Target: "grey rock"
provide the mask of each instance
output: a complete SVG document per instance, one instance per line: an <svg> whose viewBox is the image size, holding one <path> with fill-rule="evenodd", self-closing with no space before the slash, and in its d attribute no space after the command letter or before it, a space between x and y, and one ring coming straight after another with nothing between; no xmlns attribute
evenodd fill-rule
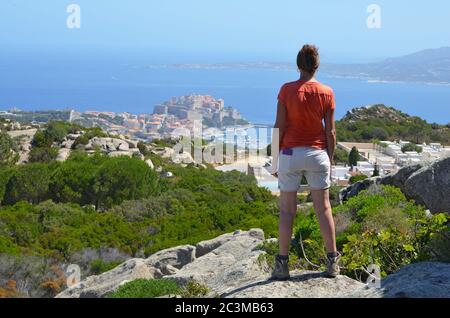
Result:
<svg viewBox="0 0 450 318"><path fill-rule="evenodd" d="M346 201L351 198L356 196L361 192L368 189L373 185L377 185L382 184L382 178L380 177L375 177L367 179L358 182L340 191L340 201L342 202Z"/></svg>
<svg viewBox="0 0 450 318"><path fill-rule="evenodd" d="M271 281L264 277L259 280L253 281L238 287L223 294L221 296L227 298L347 298L349 294L358 290L364 290L366 285L350 278L345 276L339 276L335 279L326 278L324 274L319 272L305 271L292 271L290 281Z"/></svg>
<svg viewBox="0 0 450 318"><path fill-rule="evenodd" d="M118 157L123 156L132 157L132 153L128 151L111 151L113 152L109 152L108 155L110 157Z"/></svg>
<svg viewBox="0 0 450 318"><path fill-rule="evenodd" d="M192 279L209 286L213 292L217 293L223 291L228 288L233 288L244 282L256 279L264 275L268 275L269 271L265 266L260 264L259 258L264 252L255 249L263 242L264 238L261 238L262 230L251 230L253 231L243 232L239 231L227 236L226 242L217 247L207 254L198 258L191 263L185 266L176 274L170 277L183 284Z"/></svg>
<svg viewBox="0 0 450 318"><path fill-rule="evenodd" d="M353 292L350 297L372 297L395 298L450 298L450 264L426 262L421 263L411 264L404 267L397 272L389 276L381 282L381 289L366 289Z"/></svg>
<svg viewBox="0 0 450 318"><path fill-rule="evenodd" d="M237 231L233 233L229 234L225 234L211 240L201 242L196 245L196 258L200 257L209 253L228 242L234 240L239 239L240 236L249 236L254 237L260 240L264 240L264 234L262 230L258 229L253 229L248 232Z"/></svg>
<svg viewBox="0 0 450 318"><path fill-rule="evenodd" d="M161 269L161 272L165 275L169 276L172 275L174 275L180 270L169 264L165 266Z"/></svg>
<svg viewBox="0 0 450 318"><path fill-rule="evenodd" d="M373 185L391 185L400 188L407 198L415 200L419 204L423 205L433 213L445 212L450 213L450 156L436 161L430 164L421 164L408 166L401 169L394 175L382 178L377 177L361 181L344 189L340 193L340 198L341 202L345 201L357 195L362 191L367 189Z"/></svg>
<svg viewBox="0 0 450 318"><path fill-rule="evenodd" d="M164 268L168 265L172 266L179 269L195 260L195 247L190 245L186 245L184 246L180 246L160 251L152 255L144 261L149 266L157 268L162 270Z"/></svg>
<svg viewBox="0 0 450 318"><path fill-rule="evenodd" d="M59 149L57 157L56 156L56 161L60 162L64 162L65 161L69 158L71 151L71 149L66 148L63 148Z"/></svg>
<svg viewBox="0 0 450 318"><path fill-rule="evenodd" d="M151 159L148 159L145 161L146 163L150 168L151 169L153 170L155 167Z"/></svg>
<svg viewBox="0 0 450 318"><path fill-rule="evenodd" d="M132 281L138 279L153 279L160 278L164 275L157 269L147 265L145 261L141 259L131 259L112 270L96 276L90 276L83 281L57 295L56 298L101 298L110 293L115 291L125 282Z"/></svg>
<svg viewBox="0 0 450 318"><path fill-rule="evenodd" d="M130 149L129 144L127 142L123 142L119 144L117 148L118 151L129 151Z"/></svg>
<svg viewBox="0 0 450 318"><path fill-rule="evenodd" d="M415 172L405 181L403 191L406 196L427 207L433 214L443 212L450 213L450 158L437 161L430 166L426 166Z"/></svg>

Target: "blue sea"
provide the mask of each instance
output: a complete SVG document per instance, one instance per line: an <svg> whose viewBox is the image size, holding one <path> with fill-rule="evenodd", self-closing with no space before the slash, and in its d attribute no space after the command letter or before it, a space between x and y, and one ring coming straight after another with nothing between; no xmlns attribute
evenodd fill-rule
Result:
<svg viewBox="0 0 450 318"><path fill-rule="evenodd" d="M117 61L113 62L81 60L55 61L38 59L22 61L12 59L0 61L0 110L5 110L14 106L24 110L41 110L73 108L80 111L93 110L140 113L152 113L154 105L166 101L171 97L184 95L192 93L212 95L217 98L223 98L227 106L235 107L251 122L263 124L272 124L275 118L277 95L280 87L283 83L298 79L298 73L294 71L259 69L197 69L151 68L142 63L131 63L127 61ZM450 122L450 86L400 83L370 83L362 80L329 78L326 74L319 74L319 80L333 87L336 95L337 107L337 118L341 118L349 110L356 107L380 103L395 107L409 114L419 116L431 122L446 124Z"/></svg>

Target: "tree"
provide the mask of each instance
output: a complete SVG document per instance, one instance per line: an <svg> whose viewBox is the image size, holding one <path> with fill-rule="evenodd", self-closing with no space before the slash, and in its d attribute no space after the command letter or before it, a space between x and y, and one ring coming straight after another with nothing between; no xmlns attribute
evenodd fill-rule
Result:
<svg viewBox="0 0 450 318"><path fill-rule="evenodd" d="M48 163L55 160L57 157L58 153L58 149L49 147L35 147L30 151L29 158L29 162L33 163L38 162L44 163Z"/></svg>
<svg viewBox="0 0 450 318"><path fill-rule="evenodd" d="M352 167L357 166L358 162L360 158L360 155L358 149L355 147L353 147L349 155L348 161L350 166Z"/></svg>
<svg viewBox="0 0 450 318"><path fill-rule="evenodd" d="M52 199L56 202L69 203L77 203L81 205L95 204L96 201L93 186L96 179L99 168L99 164L95 164L95 160L88 157L86 155L82 156L80 156L70 159L57 167L53 173L49 187Z"/></svg>
<svg viewBox="0 0 450 318"><path fill-rule="evenodd" d="M152 194L156 189L156 175L154 171L150 169L146 163L136 158L119 157L117 158L112 158L104 162L100 168L96 179L94 188L96 195L96 207L104 209L121 203L126 200L134 200L144 198Z"/></svg>
<svg viewBox="0 0 450 318"><path fill-rule="evenodd" d="M4 200L5 204L11 205L21 201L25 201L34 204L47 200L49 195L48 193L51 171L48 165L40 163L35 163L18 167L13 173L6 186Z"/></svg>
<svg viewBox="0 0 450 318"><path fill-rule="evenodd" d="M389 137L389 133L383 128L379 127L374 127L372 133L373 138L375 138L381 140L385 140Z"/></svg>
<svg viewBox="0 0 450 318"><path fill-rule="evenodd" d="M343 164L347 164L349 160L349 153L345 150L340 148L336 148L334 156L334 161L337 163Z"/></svg>
<svg viewBox="0 0 450 318"><path fill-rule="evenodd" d="M379 168L377 164L375 164L374 169L374 171L372 177L376 177L380 176L380 172Z"/></svg>
<svg viewBox="0 0 450 318"><path fill-rule="evenodd" d="M9 166L13 165L17 162L19 158L18 154L13 151L14 145L14 143L10 136L6 133L0 131L0 167L5 166Z"/></svg>
<svg viewBox="0 0 450 318"><path fill-rule="evenodd" d="M405 145L401 149L403 153L410 152L414 152L421 153L423 152L423 148L417 145L412 143L409 143Z"/></svg>

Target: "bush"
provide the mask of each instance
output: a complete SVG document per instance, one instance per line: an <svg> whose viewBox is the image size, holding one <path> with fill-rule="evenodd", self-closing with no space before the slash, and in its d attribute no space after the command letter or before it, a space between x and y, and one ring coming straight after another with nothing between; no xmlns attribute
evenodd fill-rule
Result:
<svg viewBox="0 0 450 318"><path fill-rule="evenodd" d="M154 298L163 296L168 295L176 295L180 294L181 290L175 281L166 279L159 279L151 280L139 279L128 283L122 286L115 292L109 295L108 294L108 298Z"/></svg>
<svg viewBox="0 0 450 318"><path fill-rule="evenodd" d="M94 127L94 128L85 129L84 134L77 138L74 142L72 146L72 149L76 149L80 145L87 145L92 138L97 137L106 137L108 136L102 129L98 127Z"/></svg>
<svg viewBox="0 0 450 318"><path fill-rule="evenodd" d="M107 157L89 157L85 155L75 155L77 156L72 156L65 162L56 167L52 175L51 181L49 186L51 198L56 202L69 203L77 203L81 205L95 204L96 200L96 194L94 188L95 183L99 169L102 163L106 161Z"/></svg>
<svg viewBox="0 0 450 318"><path fill-rule="evenodd" d="M106 160L99 169L95 182L94 189L96 200L95 204L97 208L106 209L121 203L126 200L130 200L141 199L150 196L156 189L156 175L154 171L150 169L146 163L136 158L131 158L119 157Z"/></svg>
<svg viewBox="0 0 450 318"><path fill-rule="evenodd" d="M12 173L5 188L4 203L8 205L11 205L23 200L30 203L38 203L47 200L49 197L49 188L51 169L49 165L39 163L35 163L15 168Z"/></svg>
<svg viewBox="0 0 450 318"><path fill-rule="evenodd" d="M5 166L9 166L13 165L18 161L19 157L17 153L13 152L14 147L14 143L13 141L8 134L0 130L0 168Z"/></svg>
<svg viewBox="0 0 450 318"><path fill-rule="evenodd" d="M47 147L33 147L30 152L29 155L29 159L28 159L30 163L34 163L38 162L43 163L49 163L53 161L57 158L58 154L58 150L57 148Z"/></svg>
<svg viewBox="0 0 450 318"><path fill-rule="evenodd" d="M181 290L180 296L184 298L201 298L207 296L210 291L209 287L194 280L190 280Z"/></svg>
<svg viewBox="0 0 450 318"><path fill-rule="evenodd" d="M108 263L101 259L97 259L97 260L92 261L90 265L90 268L92 275L98 275L111 270L115 268L122 263L118 262L112 262Z"/></svg>
<svg viewBox="0 0 450 318"><path fill-rule="evenodd" d="M351 183L349 184L354 184L361 181L368 179L368 176L364 175L359 175L351 177L349 181Z"/></svg>
<svg viewBox="0 0 450 318"><path fill-rule="evenodd" d="M403 153L410 152L414 152L421 153L423 152L423 148L415 144L411 143L404 145L401 150L402 150Z"/></svg>

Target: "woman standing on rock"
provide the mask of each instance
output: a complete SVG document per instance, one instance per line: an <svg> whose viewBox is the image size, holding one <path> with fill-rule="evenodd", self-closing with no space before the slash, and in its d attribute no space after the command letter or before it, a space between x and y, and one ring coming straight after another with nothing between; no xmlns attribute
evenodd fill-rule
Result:
<svg viewBox="0 0 450 318"><path fill-rule="evenodd" d="M288 258L293 229L293 225L297 210L297 195L303 176L307 179L311 192L315 211L319 220L321 232L328 252L328 259L327 276L336 277L340 272L338 264L341 255L337 252L336 243L335 228L329 196L329 189L331 185L331 167L336 145L336 135L334 117L335 104L333 90L317 81L314 77L319 67L320 62L318 50L314 45L304 45L297 57L297 65L301 75L300 80L283 85L278 97L278 106L274 137L274 174L278 177L281 194L280 201L280 212L279 239L280 251L275 261L274 279L283 280L289 279ZM279 160L275 157L279 152Z"/></svg>

